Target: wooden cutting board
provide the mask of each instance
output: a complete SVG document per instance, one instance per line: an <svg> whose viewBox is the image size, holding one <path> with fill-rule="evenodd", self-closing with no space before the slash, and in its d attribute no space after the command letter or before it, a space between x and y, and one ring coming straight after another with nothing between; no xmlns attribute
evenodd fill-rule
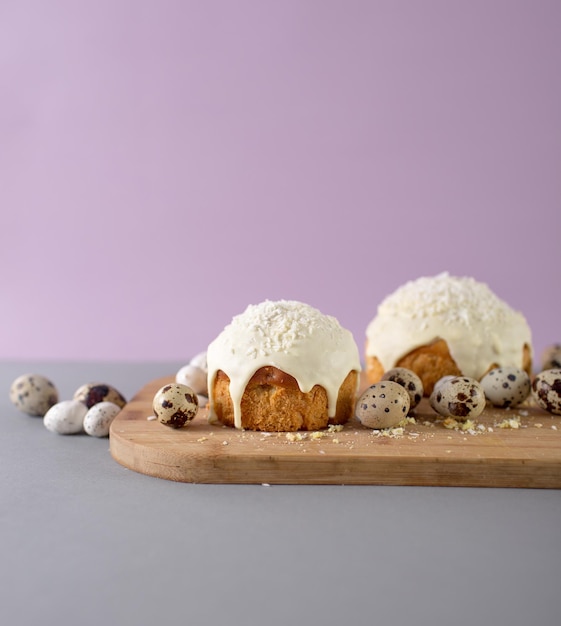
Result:
<svg viewBox="0 0 561 626"><path fill-rule="evenodd" d="M169 480L197 483L322 484L460 486L538 488L561 488L561 416L553 416L532 405L509 410L486 409L469 430L462 430L459 424L447 423L435 414L425 398L417 409L414 423L409 423L401 430L375 431L365 428L355 419L339 430L328 430L315 433L265 433L237 430L207 423L207 409L201 409L188 427L176 431L149 419L153 396L160 387L174 379L170 376L152 381L138 392L113 421L110 433L110 451L116 461L134 471Z"/></svg>

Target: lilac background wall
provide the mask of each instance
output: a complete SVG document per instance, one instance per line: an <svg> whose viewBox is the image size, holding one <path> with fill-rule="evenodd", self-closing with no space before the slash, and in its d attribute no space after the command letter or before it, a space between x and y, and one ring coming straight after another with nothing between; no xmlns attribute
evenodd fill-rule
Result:
<svg viewBox="0 0 561 626"><path fill-rule="evenodd" d="M561 1L251 1L110 0L84 1L1 1L0 7L0 358L77 359L186 359L206 345L236 313L266 298L302 299L335 316L354 333L359 344L380 300L406 280L444 270L481 279L526 315L532 327L537 351L561 337L559 314L561 307Z"/></svg>

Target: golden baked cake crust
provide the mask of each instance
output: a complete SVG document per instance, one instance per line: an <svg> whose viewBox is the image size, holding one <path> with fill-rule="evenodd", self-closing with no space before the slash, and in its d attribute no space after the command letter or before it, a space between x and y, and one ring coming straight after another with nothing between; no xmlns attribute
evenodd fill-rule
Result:
<svg viewBox="0 0 561 626"><path fill-rule="evenodd" d="M358 376L356 371L350 371L339 389L335 416L329 419L327 393L323 387L316 385L307 394L301 391L295 378L275 367L267 366L259 369L251 378L246 387L241 400L241 427L250 430L276 432L283 431L316 430L324 428L331 424L342 424L352 417L355 405ZM234 427L234 408L229 389L230 381L227 375L220 369L215 377L213 389L215 414L218 421L228 426Z"/></svg>
<svg viewBox="0 0 561 626"><path fill-rule="evenodd" d="M415 349L397 361L395 367L404 367L413 371L422 379L425 396L430 396L436 382L445 375L463 375L450 354L447 343L441 339L432 343ZM365 360L367 381L372 384L380 381L384 373L384 369L377 357L373 356L366 356ZM523 368L530 376L532 372L532 361L530 348L526 343L523 348L522 361ZM498 366L498 363L490 363L485 373Z"/></svg>
<svg viewBox="0 0 561 626"><path fill-rule="evenodd" d="M435 276L421 277L403 284L380 303L375 316L366 328L365 360L368 380L376 383L386 371L394 367L405 367L415 372L423 382L425 395L430 395L436 381L447 375L462 375L480 380L493 366L515 366L531 371L532 351L531 330L523 314L515 310L485 284L470 277L452 276L446 271Z"/></svg>
<svg viewBox="0 0 561 626"><path fill-rule="evenodd" d="M235 427L254 430L281 431L311 430L346 421L353 413L361 366L358 348L351 332L340 325L337 319L301 302L289 300L265 301L249 307L233 319L207 348L209 404L209 421L218 421Z"/></svg>

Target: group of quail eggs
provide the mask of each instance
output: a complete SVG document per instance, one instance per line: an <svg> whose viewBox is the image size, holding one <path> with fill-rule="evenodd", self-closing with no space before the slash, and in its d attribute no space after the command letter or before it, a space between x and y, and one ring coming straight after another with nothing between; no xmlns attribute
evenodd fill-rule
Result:
<svg viewBox="0 0 561 626"><path fill-rule="evenodd" d="M512 366L498 367L490 370L479 380L465 376L446 376L437 381L429 397L429 404L438 415L459 420L475 419L481 414L487 404L505 409L520 405L531 395L539 407L553 414L561 415L561 343L549 347L542 356L542 369L532 380L525 370ZM356 416L364 426L374 429L394 428L418 405L424 393L423 384L420 378L409 369L397 367L385 373L381 381L370 386L359 398L356 408Z"/></svg>
<svg viewBox="0 0 561 626"><path fill-rule="evenodd" d="M491 369L480 381L466 376L445 376L436 383L429 399L430 405L438 415L461 420L476 419L488 404L504 409L521 405L531 394L537 405L550 413L561 415L561 344L555 344L546 350L542 358L542 370L532 379L523 369L510 366ZM59 401L59 392L50 380L40 374L27 374L19 377L11 384L10 399L19 410L30 415L42 417L44 425L49 431L64 435L84 432L95 437L107 437L113 420L127 402L122 394L111 385L100 383L88 383L78 388L71 399ZM418 405L424 395L423 382L412 370L398 367L386 372L381 381L370 386L360 397L356 405L356 416L364 426L377 430L396 427ZM164 425L174 428L181 428L191 422L197 413L199 406L206 405L208 398L206 353L202 351L176 373L175 382L164 385L154 395L152 406L155 418Z"/></svg>
<svg viewBox="0 0 561 626"><path fill-rule="evenodd" d="M59 400L59 393L54 383L41 374L25 374L15 379L10 388L10 399L16 408L29 415L43 418L43 424L49 431L64 435L83 433L96 437L108 437L111 422L126 404L126 398L114 387L104 383L86 383L76 390L71 399Z"/></svg>
<svg viewBox="0 0 561 626"><path fill-rule="evenodd" d="M40 374L24 374L15 379L10 386L10 400L17 409L29 415L42 418L44 426L51 432L63 435L83 433L96 437L109 437L111 423L127 402L125 398L113 385L98 382L84 384L77 389L71 399L59 400L59 390L52 381ZM153 410L156 418L163 424L177 429L191 421L196 414L199 406L207 403L207 378L206 351L197 355L176 373L176 382L162 387L155 395L153 401Z"/></svg>

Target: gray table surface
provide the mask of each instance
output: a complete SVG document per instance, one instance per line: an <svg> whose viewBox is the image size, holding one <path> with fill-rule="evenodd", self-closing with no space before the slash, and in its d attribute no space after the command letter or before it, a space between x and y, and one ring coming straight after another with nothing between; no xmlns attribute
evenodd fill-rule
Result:
<svg viewBox="0 0 561 626"><path fill-rule="evenodd" d="M0 446L0 514L2 549L0 560L0 624L150 625L175 623L252 625L309 624L468 625L561 625L561 493L556 490L324 486L197 485L170 482L128 471L111 458L107 439L51 434L39 419L23 415L11 405L7 394L12 380L24 373L41 373L51 378L65 400L84 382L101 381L113 384L129 398L151 379L174 373L183 363L52 363L6 362L0 364L1 397Z"/></svg>

